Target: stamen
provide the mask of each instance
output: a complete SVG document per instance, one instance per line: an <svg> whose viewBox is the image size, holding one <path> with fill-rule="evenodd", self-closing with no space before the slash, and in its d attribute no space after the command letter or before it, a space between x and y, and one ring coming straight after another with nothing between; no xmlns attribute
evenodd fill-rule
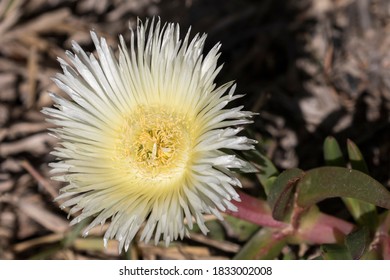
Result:
<svg viewBox="0 0 390 280"><path fill-rule="evenodd" d="M131 114L131 118L125 116L123 124L118 134L118 141L116 145L116 149L117 157L128 163L124 168L136 169L141 176L147 176L168 175L172 173L177 173L177 168L185 168L191 141L191 135L187 119L180 114L174 113L165 108L158 106L154 106L147 108L140 106Z"/></svg>

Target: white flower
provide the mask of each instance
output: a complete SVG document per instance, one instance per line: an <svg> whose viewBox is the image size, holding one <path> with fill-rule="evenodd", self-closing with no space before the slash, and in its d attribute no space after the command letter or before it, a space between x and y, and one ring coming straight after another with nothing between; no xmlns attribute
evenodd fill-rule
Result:
<svg viewBox="0 0 390 280"><path fill-rule="evenodd" d="M141 227L140 240L149 241L153 235L156 245L162 238L168 246L170 241L185 237L196 221L204 235L209 232L204 223L203 213L211 213L222 219L220 211L237 210L230 200L240 201L234 187L241 185L230 169L242 167L247 163L225 152L230 149L241 150L252 149L255 141L238 135L241 130L240 125L249 123L253 112L241 111L242 106L231 109L223 109L227 104L242 96L234 95L235 85L231 82L218 87L213 82L221 67L217 67L219 44L212 48L206 56L202 56L206 35L197 35L190 41L189 30L184 39L180 39L179 26L171 23L161 26L160 20L153 22L138 22L136 34L131 30L130 50L121 35L118 60L104 39L91 32L98 56L85 53L77 43L73 43L73 53L67 52L71 65L59 58L64 74L56 74L55 83L70 96L70 101L56 95L51 95L57 109L46 108L42 111L50 116L49 120L59 127L53 130L61 140L61 147L57 147L53 153L59 160L51 164L56 180L67 182L59 198L68 200L61 207L71 207L69 215L77 215L70 224L75 224L88 217L95 218L84 232L85 236L91 228L110 220L110 225L104 236L104 241L115 238L119 241L119 250L126 249Z"/></svg>

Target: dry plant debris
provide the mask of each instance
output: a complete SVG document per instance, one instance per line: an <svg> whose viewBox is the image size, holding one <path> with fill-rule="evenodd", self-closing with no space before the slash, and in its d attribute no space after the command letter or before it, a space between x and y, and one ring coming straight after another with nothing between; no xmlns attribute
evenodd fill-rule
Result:
<svg viewBox="0 0 390 280"><path fill-rule="evenodd" d="M48 165L53 158L49 153L58 141L46 131L50 126L39 111L44 107L52 105L48 92L60 93L50 79L59 69L56 57L64 57L64 50L69 49L73 39L86 48L92 47L89 34L92 28L105 37L112 46L116 45L118 33L127 34L127 26L135 22L137 17L143 18L158 15L164 20L177 21L185 28L192 24L194 32L208 32L210 46L219 41L223 42L224 80L237 79L238 91L248 93L245 100L248 109L262 113L257 120L254 133L262 139L268 154L281 169L298 166L312 167L322 160L320 148L324 138L331 134L341 139L352 138L365 152L372 175L389 187L390 160L390 2L386 0L256 1L195 0L191 1L136 0L132 1L60 0L2 0L0 4L0 259L48 258L53 259L112 259L123 258L156 259L230 259L245 244L235 229L225 223L219 224L211 218L209 223L216 223L213 234L207 237L194 233L192 238L177 242L168 248L139 243L133 245L127 255L118 255L115 242L110 242L106 250L101 240L102 231L98 228L87 238L80 237L81 228L69 228L66 215L58 209L58 203L53 201L60 186L51 180ZM249 182L244 184L245 190L257 193L256 186ZM316 254L307 247L304 252L295 252L297 257ZM285 253L294 254L293 248L285 248Z"/></svg>

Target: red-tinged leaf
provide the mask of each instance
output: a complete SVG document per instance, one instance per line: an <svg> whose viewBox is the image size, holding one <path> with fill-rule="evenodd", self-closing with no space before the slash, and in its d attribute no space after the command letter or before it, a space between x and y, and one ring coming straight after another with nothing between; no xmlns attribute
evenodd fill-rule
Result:
<svg viewBox="0 0 390 280"><path fill-rule="evenodd" d="M387 237L383 238L382 245L382 251L383 259L386 260L390 260L390 238L389 236L385 236Z"/></svg>
<svg viewBox="0 0 390 280"><path fill-rule="evenodd" d="M295 242L299 242L319 244L324 244L339 243L343 241L346 235L352 232L354 225L348 222L335 217L320 212L317 207L311 207L309 212L304 216L302 217L298 231L294 235Z"/></svg>
<svg viewBox="0 0 390 280"><path fill-rule="evenodd" d="M294 199L295 187L298 181L303 177L304 173L302 170L296 168L290 169L283 172L277 177L274 183L271 188L267 199L272 210L272 216L277 220L284 221L288 220L290 214L293 206Z"/></svg>
<svg viewBox="0 0 390 280"><path fill-rule="evenodd" d="M388 260L390 260L390 239L389 235L390 225L390 211L385 211L381 216L381 221L379 226L377 229L376 236L373 243L377 243L376 244L373 248L376 252L382 255L383 259Z"/></svg>
<svg viewBox="0 0 390 280"><path fill-rule="evenodd" d="M297 242L301 242L318 244L329 243L337 243L353 230L354 225L338 218L321 213L316 207L312 207L310 211L302 217L301 224L297 231L291 239ZM280 231L284 231L290 227L288 224L274 220L271 215L271 210L265 201L253 197L241 192L240 195L242 202L237 202L233 203L238 207L238 212L232 212L228 211L227 214L256 224L262 226L276 228Z"/></svg>
<svg viewBox="0 0 390 280"><path fill-rule="evenodd" d="M355 198L385 208L390 209L390 192L383 186L373 178L359 171L340 167L322 167L310 170L309 170L302 179L298 181L297 187L298 193L298 197L297 202L300 207L308 207L327 198L336 197L346 197Z"/></svg>

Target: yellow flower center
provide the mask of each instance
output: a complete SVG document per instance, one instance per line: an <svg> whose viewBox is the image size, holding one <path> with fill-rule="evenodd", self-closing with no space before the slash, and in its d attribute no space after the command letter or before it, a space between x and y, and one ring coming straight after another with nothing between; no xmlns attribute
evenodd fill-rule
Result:
<svg viewBox="0 0 390 280"><path fill-rule="evenodd" d="M124 160L126 169L133 175L147 179L170 179L180 174L182 174L187 165L191 140L190 130L187 119L183 115L172 112L168 109L157 106L152 106L147 108L140 106L125 118L120 130L116 148L117 158Z"/></svg>

